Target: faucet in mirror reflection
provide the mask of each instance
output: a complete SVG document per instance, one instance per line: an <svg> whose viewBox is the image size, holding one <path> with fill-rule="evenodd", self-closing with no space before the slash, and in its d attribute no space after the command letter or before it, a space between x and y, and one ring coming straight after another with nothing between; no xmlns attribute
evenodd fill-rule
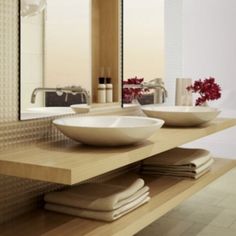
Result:
<svg viewBox="0 0 236 236"><path fill-rule="evenodd" d="M176 92L175 105L178 106L191 106L193 105L192 100L192 93L187 90L187 87L191 85L192 85L192 79L190 78L177 78L176 81Z"/></svg>
<svg viewBox="0 0 236 236"><path fill-rule="evenodd" d="M34 16L41 13L46 8L47 4L46 0L22 0L20 1L21 11L21 16L24 17L29 17Z"/></svg>
<svg viewBox="0 0 236 236"><path fill-rule="evenodd" d="M165 102L167 97L168 97L168 94L163 81L161 78L157 78L145 83L144 82L144 87L145 86L150 89L154 89L154 94L153 92L154 98L154 104L158 104L163 103Z"/></svg>
<svg viewBox="0 0 236 236"><path fill-rule="evenodd" d="M142 95L138 97L138 100L141 105L150 104L158 104L165 103L168 96L168 94L163 81L161 78L157 78L147 82L136 84L125 84L123 85L123 89L141 89L145 91L145 92L141 94Z"/></svg>
<svg viewBox="0 0 236 236"><path fill-rule="evenodd" d="M66 95L65 98L65 102L68 98L68 94L77 95L77 94L81 94L81 99L82 103L87 103L88 105L91 103L90 99L90 95L89 91L88 91L80 86L69 86L65 87L51 88L47 88L41 87L37 88L36 87L32 93L31 98L31 103L35 103L36 97L36 96L38 93L39 92L55 92L58 96L62 96L65 92Z"/></svg>

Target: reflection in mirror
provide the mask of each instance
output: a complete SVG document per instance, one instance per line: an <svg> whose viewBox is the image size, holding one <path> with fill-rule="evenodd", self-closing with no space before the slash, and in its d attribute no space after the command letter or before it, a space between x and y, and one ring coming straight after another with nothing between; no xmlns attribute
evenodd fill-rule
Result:
<svg viewBox="0 0 236 236"><path fill-rule="evenodd" d="M98 91L99 84L98 79L102 77L113 85L105 85L105 96L108 91L109 86L109 99L102 101L104 105L118 102L120 98L119 87L120 89L120 50L119 46L121 25L120 27L121 0L21 0L21 23L21 76L20 86L21 90L20 104L21 110L21 120L67 114L73 114L74 110L69 106L77 104L94 104L99 102ZM100 73L104 70L103 74Z"/></svg>
<svg viewBox="0 0 236 236"><path fill-rule="evenodd" d="M148 81L157 77L162 79L164 76L164 0L148 0L148 2L141 0L125 0L124 5L124 56L125 60L124 71L124 78L131 78L135 76L144 77L145 81Z"/></svg>
<svg viewBox="0 0 236 236"><path fill-rule="evenodd" d="M130 103L136 96L141 104L154 103L164 103L167 95L163 79L165 76L165 59L164 52L165 48L164 41L164 0L148 0L148 2L143 0L124 0L124 62L125 60L124 69L124 75L125 85L123 100L124 103ZM136 88L136 93L133 93L131 88ZM145 80L140 84L142 78ZM143 93L142 97L137 96ZM134 80L127 80L131 78Z"/></svg>

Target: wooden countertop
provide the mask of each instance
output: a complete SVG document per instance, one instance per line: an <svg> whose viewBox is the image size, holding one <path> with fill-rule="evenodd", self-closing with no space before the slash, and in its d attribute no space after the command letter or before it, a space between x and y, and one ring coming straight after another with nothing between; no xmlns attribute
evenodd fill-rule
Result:
<svg viewBox="0 0 236 236"><path fill-rule="evenodd" d="M113 148L103 148L84 146L71 141L59 142L51 144L37 145L26 149L22 149L9 152L4 152L0 154L0 174L26 178L57 183L71 185L127 165L134 163L151 156L200 138L236 125L236 119L225 119L217 119L212 122L200 127L186 128L163 128L150 138L142 143L134 146Z"/></svg>

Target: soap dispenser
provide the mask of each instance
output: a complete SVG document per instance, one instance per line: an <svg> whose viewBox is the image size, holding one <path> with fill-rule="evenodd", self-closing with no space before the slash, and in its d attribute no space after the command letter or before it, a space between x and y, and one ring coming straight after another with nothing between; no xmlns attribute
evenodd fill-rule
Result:
<svg viewBox="0 0 236 236"><path fill-rule="evenodd" d="M106 103L106 80L104 74L104 68L101 68L101 75L98 79L97 96L98 94L98 103Z"/></svg>
<svg viewBox="0 0 236 236"><path fill-rule="evenodd" d="M113 101L113 88L111 76L111 70L109 67L107 70L106 85L106 102L108 103L112 103Z"/></svg>

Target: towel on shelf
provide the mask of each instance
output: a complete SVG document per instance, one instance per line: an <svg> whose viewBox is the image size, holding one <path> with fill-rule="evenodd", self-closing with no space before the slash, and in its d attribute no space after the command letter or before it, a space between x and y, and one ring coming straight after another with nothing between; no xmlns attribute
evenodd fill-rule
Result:
<svg viewBox="0 0 236 236"><path fill-rule="evenodd" d="M202 149L193 149L179 148L175 148L168 151L159 154L149 158L143 161L143 165L158 166L165 166L178 168L177 166L193 168L198 168L206 163L211 159L212 159L210 152L206 150Z"/></svg>
<svg viewBox="0 0 236 236"><path fill-rule="evenodd" d="M143 166L142 164L141 170L143 174L160 175L164 175L184 177L188 177L192 178L197 179L209 171L214 161L209 151L201 149L192 149L180 148L176 148L171 150L157 155L147 159L143 161Z"/></svg>
<svg viewBox="0 0 236 236"><path fill-rule="evenodd" d="M45 205L45 209L57 212L76 216L81 217L99 220L106 221L113 221L132 211L142 205L146 203L150 200L149 193L148 191L141 196L133 201L128 203L117 209L110 211L97 211L79 208L66 206L65 205L61 205L50 203L46 203Z"/></svg>
<svg viewBox="0 0 236 236"><path fill-rule="evenodd" d="M182 177L186 177L190 178L197 179L204 175L205 174L209 171L210 171L210 168L208 168L203 171L197 174L192 172L176 172L172 171L168 172L164 171L147 171L143 170L142 172L143 174L154 175L160 175L169 176Z"/></svg>
<svg viewBox="0 0 236 236"><path fill-rule="evenodd" d="M149 191L149 187L144 186L144 180L139 178L129 186L120 186L102 183L88 183L76 186L66 190L55 192L49 193L45 195L44 199L46 202L71 207L81 208L90 210L103 211L111 211L119 208L129 203L134 201Z"/></svg>
<svg viewBox="0 0 236 236"><path fill-rule="evenodd" d="M182 173L186 172L187 173L199 174L205 170L210 168L214 162L213 158L211 158L211 159L199 167L198 168L194 167L182 166L171 167L167 166L149 166L142 166L142 170L147 171L165 172L169 173L173 172Z"/></svg>

